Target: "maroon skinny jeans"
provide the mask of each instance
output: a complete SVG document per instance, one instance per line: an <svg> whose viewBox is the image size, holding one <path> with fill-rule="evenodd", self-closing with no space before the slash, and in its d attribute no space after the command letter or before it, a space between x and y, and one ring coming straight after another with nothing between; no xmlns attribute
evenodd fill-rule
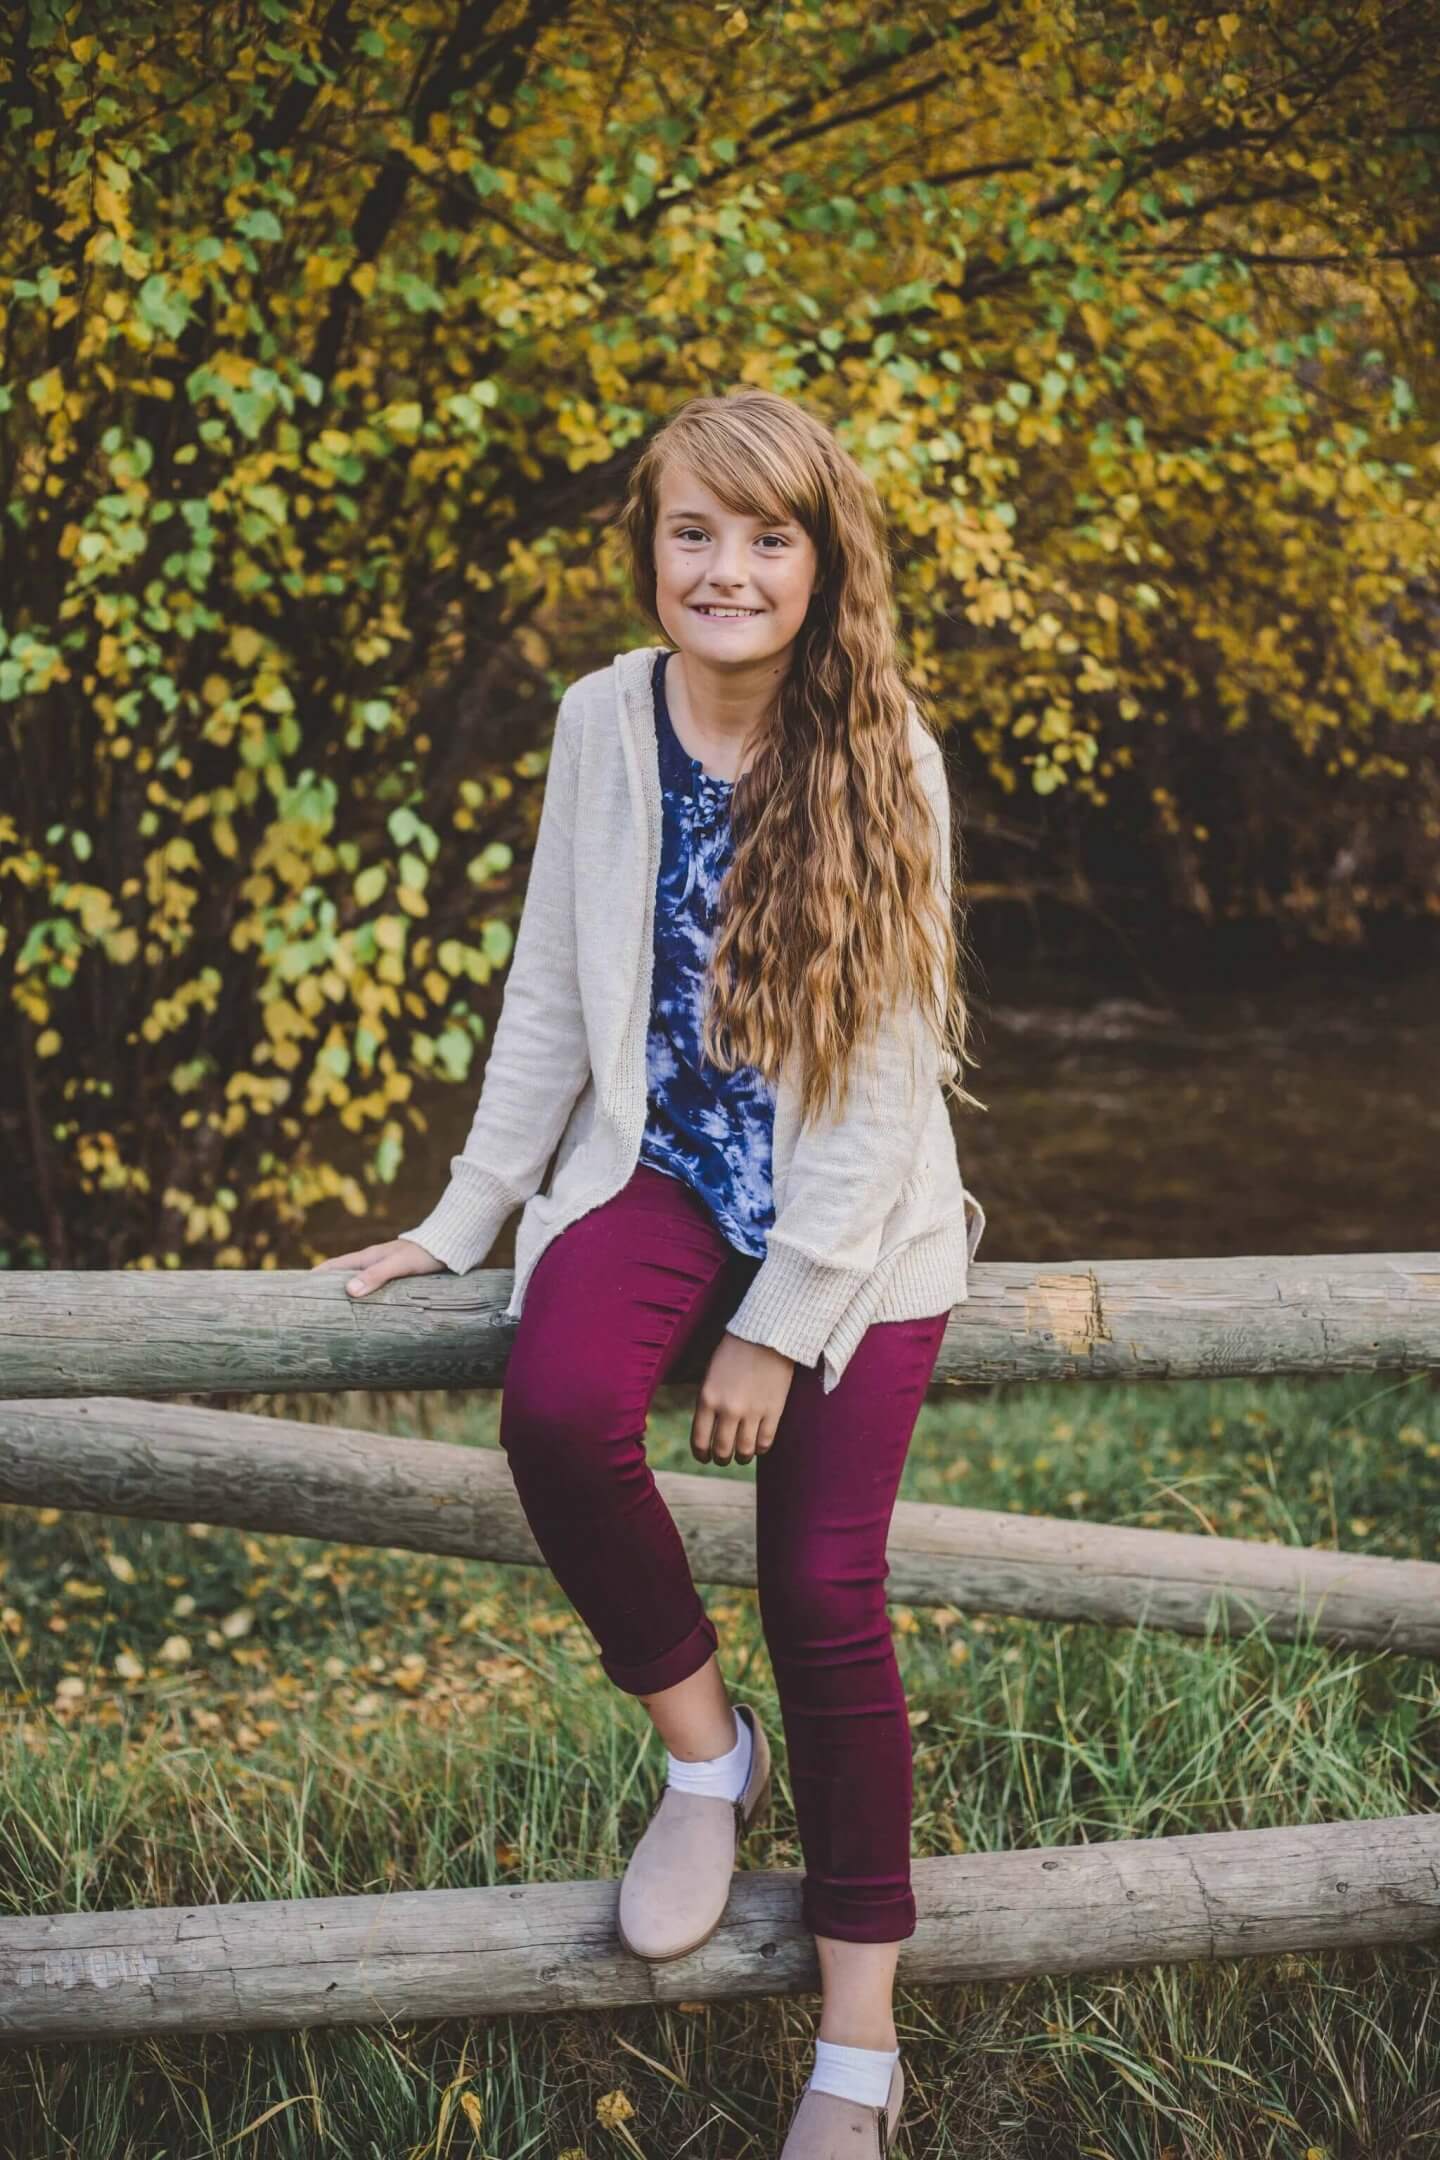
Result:
<svg viewBox="0 0 1440 2160"><path fill-rule="evenodd" d="M709 1354L760 1262L728 1245L704 1202L682 1181L640 1164L623 1190L554 1237L531 1275L506 1368L499 1432L521 1503L546 1562L597 1643L603 1670L620 1689L641 1696L673 1686L700 1668L718 1648L717 1633L697 1593L681 1538L647 1461L643 1436L654 1391L690 1346ZM870 1325L831 1395L823 1394L821 1364L797 1365L772 1447L755 1459L758 1606L777 1687L802 1853L802 1925L824 1937L863 1942L901 1941L917 1926L909 1863L913 1785L910 1731L885 1598L887 1536L904 1460L949 1318L941 1315Z"/></svg>

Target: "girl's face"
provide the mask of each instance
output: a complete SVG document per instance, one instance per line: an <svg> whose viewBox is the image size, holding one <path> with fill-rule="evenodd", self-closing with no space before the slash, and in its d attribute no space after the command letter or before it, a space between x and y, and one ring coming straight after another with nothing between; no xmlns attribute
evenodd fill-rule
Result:
<svg viewBox="0 0 1440 2160"><path fill-rule="evenodd" d="M687 464L676 463L662 473L654 544L658 615L674 646L704 664L721 667L731 662L750 665L784 654L801 630L819 566L815 548L807 532L795 522L768 523L757 516L726 509Z"/></svg>

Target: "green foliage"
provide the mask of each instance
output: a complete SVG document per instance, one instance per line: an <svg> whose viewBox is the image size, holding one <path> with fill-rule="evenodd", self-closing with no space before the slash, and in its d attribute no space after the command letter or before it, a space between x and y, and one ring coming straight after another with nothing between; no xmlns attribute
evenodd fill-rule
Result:
<svg viewBox="0 0 1440 2160"><path fill-rule="evenodd" d="M801 1L769 16L676 9L651 17L526 6L501 20L465 1L166 13L82 4L23 13L4 35L0 682L0 960L11 1026L0 1032L0 1106L16 1158L0 1240L7 1264L264 1265L336 1198L357 1218L401 1175L427 1075L469 1083L506 956L542 758L501 755L501 739L634 633L612 557L595 543L638 440L688 392L751 380L806 399L876 476L893 519L906 637L917 678L966 738L978 788L1142 837L1185 907L1284 914L1347 935L1368 908L1436 909L1435 635L1434 48L1414 10L1191 12L1032 4L968 16ZM1308 776L1314 812L1279 844L1273 806Z"/></svg>

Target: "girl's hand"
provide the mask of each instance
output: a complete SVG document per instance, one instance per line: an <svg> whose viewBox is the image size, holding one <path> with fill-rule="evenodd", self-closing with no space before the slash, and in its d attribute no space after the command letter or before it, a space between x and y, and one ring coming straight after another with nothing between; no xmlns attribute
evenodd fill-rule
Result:
<svg viewBox="0 0 1440 2160"><path fill-rule="evenodd" d="M409 1275L420 1275L446 1271L444 1263L410 1240L399 1238L327 1259L315 1265L309 1272L354 1270L345 1288L352 1297L362 1296L390 1280Z"/></svg>
<svg viewBox="0 0 1440 2160"><path fill-rule="evenodd" d="M748 1462L772 1445L794 1374L794 1360L766 1345L753 1343L725 1332L712 1355L700 1391L691 1434L691 1451L699 1461Z"/></svg>

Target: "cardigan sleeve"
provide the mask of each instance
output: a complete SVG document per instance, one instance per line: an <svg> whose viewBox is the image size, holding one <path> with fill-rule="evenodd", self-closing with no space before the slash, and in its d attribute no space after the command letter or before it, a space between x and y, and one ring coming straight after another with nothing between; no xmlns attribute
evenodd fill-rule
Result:
<svg viewBox="0 0 1440 2160"><path fill-rule="evenodd" d="M589 1048L578 984L574 887L574 832L579 723L570 689L560 702L525 898L494 1036L483 1073L480 1098L462 1152L451 1158L449 1183L429 1215L413 1229L399 1232L460 1274L482 1262L507 1217L535 1193L589 1072Z"/></svg>
<svg viewBox="0 0 1440 2160"><path fill-rule="evenodd" d="M892 1007L858 1053L848 1101L841 1116L802 1125L787 1172L784 1204L768 1234L766 1255L726 1327L731 1334L775 1348L799 1363L814 1364L842 1314L878 1261L884 1224L907 1181L915 1174L921 1140L941 1073L939 1046L914 997ZM949 789L939 747L919 759L918 771L937 822L940 844L940 873L947 901L952 890Z"/></svg>

